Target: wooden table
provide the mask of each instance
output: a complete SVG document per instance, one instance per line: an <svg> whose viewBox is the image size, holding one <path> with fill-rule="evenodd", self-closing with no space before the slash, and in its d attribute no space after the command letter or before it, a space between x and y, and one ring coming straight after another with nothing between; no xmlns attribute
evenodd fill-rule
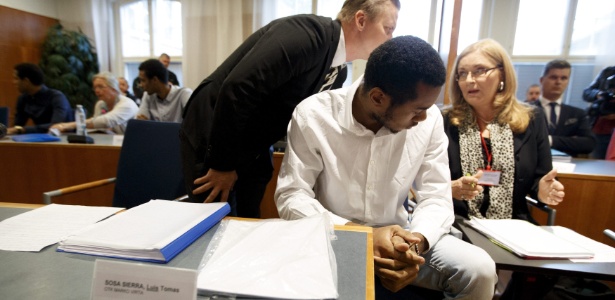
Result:
<svg viewBox="0 0 615 300"><path fill-rule="evenodd" d="M615 242L603 234L604 229L610 229L615 230L615 161L584 159L573 159L572 161L576 166L573 173L559 173L558 178L565 188L565 194L564 202L554 207L557 211L555 225L564 226L592 239L615 247ZM533 214L541 224L546 224L546 218L540 211Z"/></svg>
<svg viewBox="0 0 615 300"><path fill-rule="evenodd" d="M90 297L94 264L97 259L104 260L118 260L118 259L77 254L56 252L57 245L52 245L39 252L28 252L0 251L0 294L5 299L86 299ZM344 300L364 299L371 300L375 298L373 254L373 243L372 228L361 226L335 226L335 232L338 239L332 242L332 248L335 253L337 265L339 299ZM192 269L197 269L206 249L218 226L216 225L175 257L168 263L154 265ZM16 215L41 206L42 204L0 203L0 220ZM119 260L130 263L138 263L130 260ZM197 299L206 299L200 295ZM140 262L146 264L154 263Z"/></svg>
<svg viewBox="0 0 615 300"><path fill-rule="evenodd" d="M112 145L113 135L92 134L96 144L69 144L64 135L61 142L33 143L21 143L13 142L8 136L0 141L0 169L2 173L0 184L0 202L42 203L42 193L48 191L101 179L115 177L121 147ZM113 194L113 184L96 189L59 197L53 200L59 203L72 204L102 205L111 206Z"/></svg>

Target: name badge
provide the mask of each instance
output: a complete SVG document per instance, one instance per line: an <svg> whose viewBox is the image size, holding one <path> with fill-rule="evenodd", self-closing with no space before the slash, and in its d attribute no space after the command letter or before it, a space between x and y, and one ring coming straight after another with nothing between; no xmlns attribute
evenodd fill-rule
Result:
<svg viewBox="0 0 615 300"><path fill-rule="evenodd" d="M501 171L489 170L482 170L483 174L481 178L479 179L478 184L488 186L495 186L499 185L500 178L501 174Z"/></svg>
<svg viewBox="0 0 615 300"><path fill-rule="evenodd" d="M198 274L196 270L167 267L137 263L133 263L119 262L107 260L96 260L94 270L91 294L91 299L160 299L196 299L197 294L196 285L196 281Z"/></svg>

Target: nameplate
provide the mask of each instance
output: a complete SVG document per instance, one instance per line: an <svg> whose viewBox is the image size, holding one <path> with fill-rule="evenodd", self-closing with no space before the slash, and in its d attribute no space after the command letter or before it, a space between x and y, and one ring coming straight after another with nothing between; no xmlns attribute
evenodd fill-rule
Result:
<svg viewBox="0 0 615 300"><path fill-rule="evenodd" d="M114 146L122 146L124 138L124 135L113 135L112 144Z"/></svg>
<svg viewBox="0 0 615 300"><path fill-rule="evenodd" d="M155 300L170 299L196 299L197 292L196 288L197 270L184 269L136 263L130 263L105 260L96 260L94 270L91 299L151 299Z"/></svg>

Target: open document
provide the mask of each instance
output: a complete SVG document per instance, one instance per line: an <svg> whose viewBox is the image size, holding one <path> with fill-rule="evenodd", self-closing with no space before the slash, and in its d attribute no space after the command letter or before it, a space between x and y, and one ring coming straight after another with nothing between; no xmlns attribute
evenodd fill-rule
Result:
<svg viewBox="0 0 615 300"><path fill-rule="evenodd" d="M324 214L293 221L276 220L254 221L223 220L205 254L198 277L197 284L198 294L286 299L330 299L337 298L337 267L330 240L333 229L326 215Z"/></svg>
<svg viewBox="0 0 615 300"><path fill-rule="evenodd" d="M137 260L165 263L169 261L227 215L230 211L229 203L189 203L165 200L152 200L89 227L61 241L57 251L70 252Z"/></svg>
<svg viewBox="0 0 615 300"><path fill-rule="evenodd" d="M523 258L530 259L557 259L580 258L590 258L595 255L592 251L585 248L531 223L523 220L510 219L494 220L473 218L465 223L489 238L492 242L504 248Z"/></svg>
<svg viewBox="0 0 615 300"><path fill-rule="evenodd" d="M66 237L123 209L115 207L99 207L71 205L51 204L12 217L0 222L0 250L15 251L39 251L48 246L56 243Z"/></svg>

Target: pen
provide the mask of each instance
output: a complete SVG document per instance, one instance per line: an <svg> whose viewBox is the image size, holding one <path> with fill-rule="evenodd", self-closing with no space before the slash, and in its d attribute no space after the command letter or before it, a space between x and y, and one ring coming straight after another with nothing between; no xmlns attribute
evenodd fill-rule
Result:
<svg viewBox="0 0 615 300"><path fill-rule="evenodd" d="M475 188L475 184L476 185L474 182L470 184L472 187L473 188ZM472 176L472 174L468 173L466 173L466 176Z"/></svg>

